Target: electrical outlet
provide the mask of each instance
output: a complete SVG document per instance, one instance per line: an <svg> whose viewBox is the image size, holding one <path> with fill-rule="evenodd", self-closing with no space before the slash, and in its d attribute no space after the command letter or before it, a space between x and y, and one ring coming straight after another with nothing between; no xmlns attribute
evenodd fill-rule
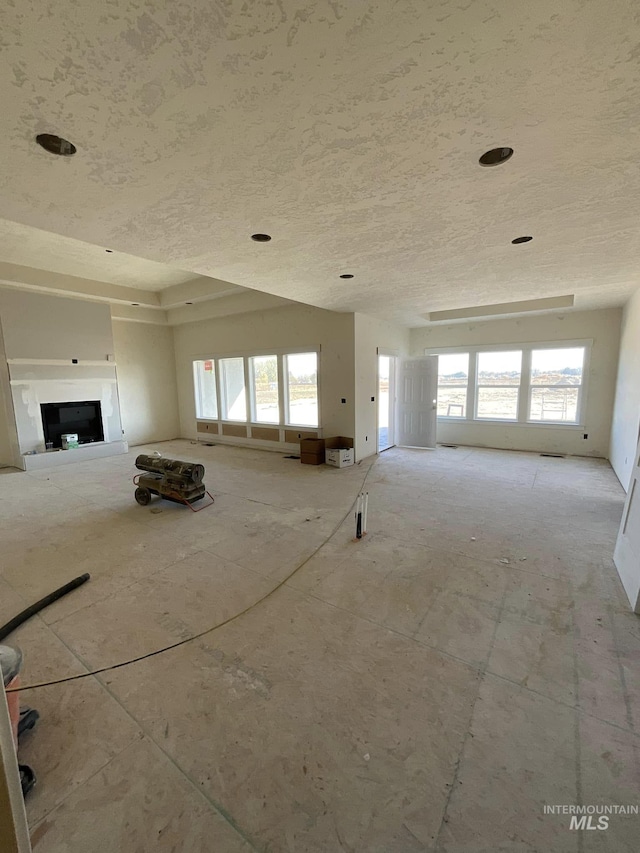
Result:
<svg viewBox="0 0 640 853"><path fill-rule="evenodd" d="M375 398L373 395L371 398L371 402L375 402Z"/></svg>
<svg viewBox="0 0 640 853"><path fill-rule="evenodd" d="M586 440L588 439L588 434L586 433L584 434L583 435L583 439Z"/></svg>
<svg viewBox="0 0 640 853"><path fill-rule="evenodd" d="M365 441L368 441L368 436L365 436Z"/></svg>
<svg viewBox="0 0 640 853"><path fill-rule="evenodd" d="M78 359L74 358L70 361L72 361L72 364L78 364Z"/></svg>
<svg viewBox="0 0 640 853"><path fill-rule="evenodd" d="M341 398L341 402L342 404L346 404L346 398Z"/></svg>

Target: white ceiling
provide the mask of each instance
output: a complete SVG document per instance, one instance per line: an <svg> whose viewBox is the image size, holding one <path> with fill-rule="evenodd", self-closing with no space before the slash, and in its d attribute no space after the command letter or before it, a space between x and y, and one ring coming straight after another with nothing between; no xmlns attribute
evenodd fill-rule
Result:
<svg viewBox="0 0 640 853"><path fill-rule="evenodd" d="M194 279L194 274L159 263L114 251L107 252L105 248L14 222L0 219L0 262L119 285L147 290L159 290Z"/></svg>
<svg viewBox="0 0 640 853"><path fill-rule="evenodd" d="M2 10L3 72L0 78L5 154L0 165L0 217L177 268L168 274L204 275L334 310L358 310L411 325L425 325L424 313L575 293L577 309L621 304L638 285L640 198L640 7L632 0L439 0L352 2L345 0L281 0L277 2L122 0L82 3L24 0ZM59 133L79 147L74 158L58 158L39 149L32 139L39 132ZM502 167L480 168L477 157L498 144L513 146L516 154ZM273 242L258 245L248 238L256 230L273 234ZM511 246L512 237L534 235L530 244ZM77 262L91 264L93 248ZM353 281L339 280L341 272L354 273Z"/></svg>

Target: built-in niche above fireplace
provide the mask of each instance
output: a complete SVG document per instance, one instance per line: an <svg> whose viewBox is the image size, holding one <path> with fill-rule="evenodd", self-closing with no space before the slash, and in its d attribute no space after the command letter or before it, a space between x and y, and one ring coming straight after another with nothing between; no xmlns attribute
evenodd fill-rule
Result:
<svg viewBox="0 0 640 853"><path fill-rule="evenodd" d="M77 434L79 445L105 441L100 401L95 401L46 403L40 404L45 442L50 443L55 448L62 448L62 434Z"/></svg>

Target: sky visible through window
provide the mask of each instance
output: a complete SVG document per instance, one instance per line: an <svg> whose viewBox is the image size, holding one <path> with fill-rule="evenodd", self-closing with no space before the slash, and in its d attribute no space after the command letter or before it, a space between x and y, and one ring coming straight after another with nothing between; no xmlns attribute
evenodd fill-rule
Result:
<svg viewBox="0 0 640 853"><path fill-rule="evenodd" d="M532 374L546 372L550 373L559 372L566 370L581 371L583 366L584 356L584 347L578 348L547 349L539 350L534 350L532 354Z"/></svg>
<svg viewBox="0 0 640 853"><path fill-rule="evenodd" d="M439 378L441 379L459 375L459 379L464 382L468 375L469 354L465 353L457 354L444 354L438 356L438 368Z"/></svg>
<svg viewBox="0 0 640 853"><path fill-rule="evenodd" d="M503 352L480 352L478 360L478 373L480 379L483 375L519 374L521 369L522 354L521 351L507 351Z"/></svg>

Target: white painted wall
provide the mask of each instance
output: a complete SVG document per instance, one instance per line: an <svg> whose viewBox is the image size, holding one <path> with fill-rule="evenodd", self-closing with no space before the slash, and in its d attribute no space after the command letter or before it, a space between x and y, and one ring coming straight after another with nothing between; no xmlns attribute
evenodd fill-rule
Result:
<svg viewBox="0 0 640 853"><path fill-rule="evenodd" d="M113 337L117 368L118 388L124 438L131 445L173 439L180 434L173 331L170 327L129 321L113 318Z"/></svg>
<svg viewBox="0 0 640 853"><path fill-rule="evenodd" d="M355 314L355 365L356 417L355 456L357 461L377 452L378 359L377 352L378 348L396 351L399 356L406 356L409 352L410 335L409 330L362 314Z"/></svg>
<svg viewBox="0 0 640 853"><path fill-rule="evenodd" d="M442 325L411 330L411 353L419 356L428 348L520 343L589 339L593 340L588 381L584 428L521 425L474 422L451 423L440 420L438 424L438 441L454 444L608 457L620 335L621 309L608 309L596 311L573 312L479 322Z"/></svg>
<svg viewBox="0 0 640 853"><path fill-rule="evenodd" d="M20 453L44 450L44 439L40 408L40 403L70 401L101 400L105 442L120 442L122 434L114 365L106 358L114 352L110 312L107 304L58 297L0 287L0 321L4 343L3 371L8 367L11 385L10 392L15 426ZM12 426L10 413L7 419L10 442ZM19 464L19 458L13 457L14 464Z"/></svg>
<svg viewBox="0 0 640 853"><path fill-rule="evenodd" d="M322 426L325 436L340 435L353 437L355 426L354 345L354 315L333 312L296 304L278 308L189 323L174 327L174 335L181 436L191 438L197 437L192 364L193 360L215 355L230 355L257 352L267 352L271 349L295 347L303 349L320 345L320 402Z"/></svg>
<svg viewBox="0 0 640 853"><path fill-rule="evenodd" d="M619 360L611 437L610 456L611 464L625 490L628 490L633 467L636 448L640 434L640 290L638 290L624 308L621 328Z"/></svg>
<svg viewBox="0 0 640 853"><path fill-rule="evenodd" d="M24 358L48 360L54 359L107 361L107 354L114 352L109 304L51 296L8 288L0 289L0 317L3 328L6 359Z"/></svg>

